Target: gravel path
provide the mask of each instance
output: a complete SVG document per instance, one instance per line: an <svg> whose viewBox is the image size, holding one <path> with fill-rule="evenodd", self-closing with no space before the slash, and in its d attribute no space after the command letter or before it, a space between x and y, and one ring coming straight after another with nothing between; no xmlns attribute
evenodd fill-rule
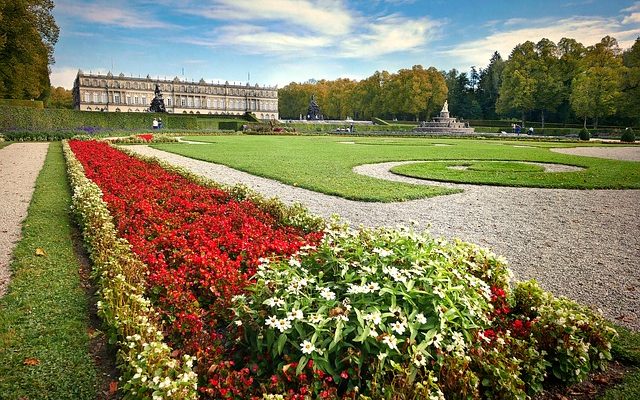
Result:
<svg viewBox="0 0 640 400"><path fill-rule="evenodd" d="M574 155L593 157L622 160L635 161L640 161L640 146L628 147L586 147L564 148L552 148L551 151L559 153Z"/></svg>
<svg viewBox="0 0 640 400"><path fill-rule="evenodd" d="M433 234L459 238L487 247L508 258L517 280L537 279L543 287L557 295L564 295L583 303L601 309L608 318L634 329L640 330L640 274L637 269L640 264L640 190L570 190L498 187L427 182L391 174L388 170L395 163L388 163L356 167L356 172L384 179L422 184L433 184L464 189L463 193L397 203L367 203L348 200L293 187L271 180L258 177L223 166L191 159L142 146L128 146L139 153L159 157L173 164L182 166L219 182L228 184L243 183L268 196L276 196L288 203L296 201L303 203L315 214L326 216L336 213L355 225L378 226L406 225L415 220L420 228L428 228Z"/></svg>
<svg viewBox="0 0 640 400"><path fill-rule="evenodd" d="M10 279L11 273L9 265L14 247L21 237L21 228L22 222L26 216L35 185L36 178L44 163L49 143L15 143L0 149L0 249L0 297L5 294Z"/></svg>

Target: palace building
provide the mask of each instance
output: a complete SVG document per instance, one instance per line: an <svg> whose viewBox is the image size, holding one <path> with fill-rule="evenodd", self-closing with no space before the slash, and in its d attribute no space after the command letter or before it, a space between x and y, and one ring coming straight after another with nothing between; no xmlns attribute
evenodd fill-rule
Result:
<svg viewBox="0 0 640 400"><path fill-rule="evenodd" d="M167 113L198 114L241 115L249 111L261 120L278 120L278 96L277 87L272 87L229 84L228 80L225 84L205 82L202 78L199 82L189 82L176 77L172 80L153 79L149 75L145 78L127 77L122 73L116 76L110 72L105 75L86 73L79 70L73 86L74 109L88 111L127 112L147 112L154 97L154 91L157 84L161 91Z"/></svg>

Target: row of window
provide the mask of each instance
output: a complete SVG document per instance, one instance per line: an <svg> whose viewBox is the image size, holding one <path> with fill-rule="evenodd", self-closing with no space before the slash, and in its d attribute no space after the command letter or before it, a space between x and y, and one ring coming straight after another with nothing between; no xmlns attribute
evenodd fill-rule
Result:
<svg viewBox="0 0 640 400"><path fill-rule="evenodd" d="M242 110L247 109L252 110L273 111L277 111L277 102L261 102L254 99L248 100L249 104L243 99L229 99L225 108L225 99L213 99L207 98L206 102L197 97L180 97L176 99L176 106L202 108L204 108L206 103L206 108L223 109L227 108L231 109ZM148 105L147 96L132 96L126 95L123 100L119 93L114 93L111 99L111 103L118 104ZM84 92L84 103L102 103L106 104L108 99L106 93L95 93ZM166 97L166 107L174 107L173 99L170 97Z"/></svg>
<svg viewBox="0 0 640 400"><path fill-rule="evenodd" d="M151 83L141 82L133 81L135 82L126 81L122 82L118 81L110 81L94 79L82 79L82 85L87 86L116 88L140 90L155 90L155 84ZM225 94L225 88L217 86L211 87L203 87L196 85L183 85L159 84L160 90L164 92L170 92L172 89L178 92L210 94ZM241 88L229 88L227 94L233 95L258 97L277 98L277 91L271 90L239 89Z"/></svg>

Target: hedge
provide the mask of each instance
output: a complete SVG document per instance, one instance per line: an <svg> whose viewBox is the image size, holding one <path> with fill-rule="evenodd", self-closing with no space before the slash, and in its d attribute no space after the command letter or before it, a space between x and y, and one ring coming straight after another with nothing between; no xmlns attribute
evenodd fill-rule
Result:
<svg viewBox="0 0 640 400"><path fill-rule="evenodd" d="M22 132L37 131L55 132L66 131L83 131L92 133L97 130L110 129L151 129L153 118L162 117L164 129L174 129L194 130L201 129L219 129L218 124L221 117L229 120L229 116L200 116L176 114L106 112L84 111L64 109L38 109L26 107L18 107L8 106L0 104L0 132L18 131ZM240 117L234 120L242 121Z"/></svg>
<svg viewBox="0 0 640 400"><path fill-rule="evenodd" d="M7 99L0 99L0 106L28 107L39 109L43 109L44 105L42 101L37 100L29 100Z"/></svg>

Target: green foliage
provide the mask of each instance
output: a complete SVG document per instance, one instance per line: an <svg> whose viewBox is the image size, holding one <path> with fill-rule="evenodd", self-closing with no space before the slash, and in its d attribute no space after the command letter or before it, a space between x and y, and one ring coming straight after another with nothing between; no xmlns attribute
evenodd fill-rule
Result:
<svg viewBox="0 0 640 400"><path fill-rule="evenodd" d="M158 115L151 113L95 112L61 109L48 109L40 110L23 107L10 107L0 105L0 131L45 131L49 132L82 130L89 131L94 131L102 129L151 129L153 120ZM164 129L178 129L195 130L199 129L198 120L209 118L177 114L162 114Z"/></svg>
<svg viewBox="0 0 640 400"><path fill-rule="evenodd" d="M0 99L0 106L23 107L28 107L40 109L44 109L44 102L37 100L30 100L8 99Z"/></svg>
<svg viewBox="0 0 640 400"><path fill-rule="evenodd" d="M242 130L242 126L246 124L246 121L222 121L218 123L218 128L221 130L240 131Z"/></svg>
<svg viewBox="0 0 640 400"><path fill-rule="evenodd" d="M74 108L72 91L61 87L52 88L51 93L47 106L49 108L57 108L72 109Z"/></svg>
<svg viewBox="0 0 640 400"><path fill-rule="evenodd" d="M622 142L626 142L630 143L635 142L635 134L633 130L634 129L629 128L625 130L624 130L622 134L620 139Z"/></svg>
<svg viewBox="0 0 640 400"><path fill-rule="evenodd" d="M69 215L70 195L60 143L52 143L37 182L22 232L23 237L13 252L14 259L11 265L12 275L7 294L0 298L0 396L4 399L93 399L97 397L99 378L93 361L89 353L89 338L88 301L79 274L81 268L74 251L73 232ZM40 256L35 253L38 248L43 249L46 255Z"/></svg>
<svg viewBox="0 0 640 400"><path fill-rule="evenodd" d="M52 0L13 0L0 2L0 15L2 19L0 26L0 97L5 98L46 100L51 90L49 76L49 67L53 62L53 48L58 39L59 29L54 20L52 12L54 5Z"/></svg>
<svg viewBox="0 0 640 400"><path fill-rule="evenodd" d="M373 117L372 120L375 124L379 125L383 125L384 126L390 125L389 123L379 118L375 117Z"/></svg>
<svg viewBox="0 0 640 400"><path fill-rule="evenodd" d="M504 260L476 246L458 241L452 243L407 229L366 229L352 230L333 221L325 231L325 239L315 248L304 248L289 259L262 260L249 294L233 298L236 323L244 327L246 352L267 376L294 368L299 375L311 361L314 368L330 375L348 393L359 391L363 398L388 398L384 393L394 393L399 398L460 398L525 399L541 391L548 371L564 382L581 381L589 371L604 368L611 355L609 351L615 331L604 324L602 317L565 299L556 299L532 281L517 285L510 300L514 306L510 319L503 319L495 308L503 309L496 299L505 297L511 275Z"/></svg>
<svg viewBox="0 0 640 400"><path fill-rule="evenodd" d="M579 139L583 141L589 141L591 137L590 133L587 129L583 128L579 133Z"/></svg>

